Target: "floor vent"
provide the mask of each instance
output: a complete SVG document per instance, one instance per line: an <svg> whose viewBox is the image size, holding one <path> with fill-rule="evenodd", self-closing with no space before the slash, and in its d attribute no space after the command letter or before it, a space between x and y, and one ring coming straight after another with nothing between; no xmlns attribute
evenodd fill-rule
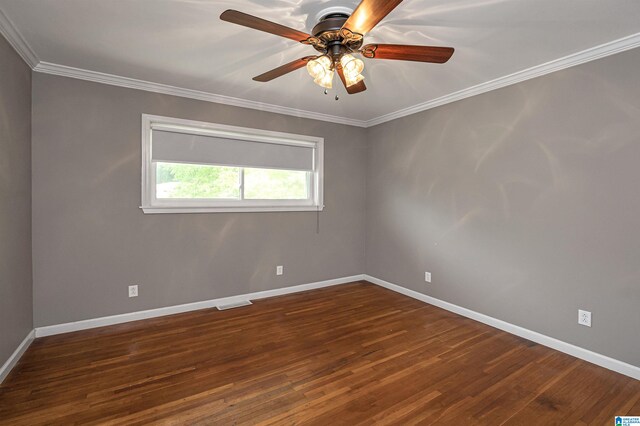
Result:
<svg viewBox="0 0 640 426"><path fill-rule="evenodd" d="M226 310L240 307L252 305L251 301L247 300L243 301L241 301L224 305L218 305L217 308L219 310Z"/></svg>

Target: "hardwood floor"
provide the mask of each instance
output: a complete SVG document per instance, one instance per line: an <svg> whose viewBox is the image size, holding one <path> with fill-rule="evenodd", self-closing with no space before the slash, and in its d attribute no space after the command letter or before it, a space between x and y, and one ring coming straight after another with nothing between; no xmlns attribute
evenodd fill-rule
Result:
<svg viewBox="0 0 640 426"><path fill-rule="evenodd" d="M13 425L62 424L252 424L449 424L529 425L612 424L615 415L640 415L640 382L542 346L376 286L362 282L258 301L253 306L224 311L206 310L38 339L32 345L0 389L0 423Z"/></svg>

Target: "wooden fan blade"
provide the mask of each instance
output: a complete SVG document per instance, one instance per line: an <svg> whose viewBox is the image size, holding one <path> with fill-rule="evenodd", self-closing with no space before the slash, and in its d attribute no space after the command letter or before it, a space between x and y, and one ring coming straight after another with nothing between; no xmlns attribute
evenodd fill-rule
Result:
<svg viewBox="0 0 640 426"><path fill-rule="evenodd" d="M229 22L251 28L269 33L291 39L300 42L304 42L314 38L311 35L282 25L234 10L227 10L220 15L220 19Z"/></svg>
<svg viewBox="0 0 640 426"><path fill-rule="evenodd" d="M402 0L362 0L353 13L344 24L342 28L361 35L365 34L375 27L378 23L402 2Z"/></svg>
<svg viewBox="0 0 640 426"><path fill-rule="evenodd" d="M446 47L424 46L403 45L389 44L370 44L363 47L361 51L364 57L372 59L381 59L400 60L424 62L435 63L446 63L454 53L454 48Z"/></svg>
<svg viewBox="0 0 640 426"><path fill-rule="evenodd" d="M261 82L267 82L291 72L303 67L307 64L308 61L315 58L315 56L308 56L291 62L276 68L253 78L253 80Z"/></svg>
<svg viewBox="0 0 640 426"><path fill-rule="evenodd" d="M336 66L336 71L340 78L348 94L354 94L362 92L367 89L365 84L363 80L351 86L347 86L346 78L345 77L341 66Z"/></svg>

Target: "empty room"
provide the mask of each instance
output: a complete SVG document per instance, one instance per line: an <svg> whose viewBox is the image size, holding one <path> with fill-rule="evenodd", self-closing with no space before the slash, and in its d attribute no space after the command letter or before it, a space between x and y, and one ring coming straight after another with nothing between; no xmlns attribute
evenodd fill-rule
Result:
<svg viewBox="0 0 640 426"><path fill-rule="evenodd" d="M591 425L640 426L640 3L636 0L117 0L0 0L0 425Z"/></svg>

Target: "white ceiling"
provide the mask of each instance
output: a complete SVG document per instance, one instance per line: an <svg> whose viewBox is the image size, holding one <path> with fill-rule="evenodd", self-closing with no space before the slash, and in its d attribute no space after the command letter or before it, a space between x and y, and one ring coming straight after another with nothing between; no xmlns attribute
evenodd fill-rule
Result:
<svg viewBox="0 0 640 426"><path fill-rule="evenodd" d="M356 6L359 0L110 0L0 0L0 8L41 61L238 98L365 121L438 98L454 92L640 32L640 0L405 0L366 37L365 42L420 44L455 47L456 51L450 62L443 65L365 59L366 93L349 96L339 87L340 101L324 95L303 69L268 83L253 82L252 77L287 62L314 53L313 48L282 38L221 21L218 17L225 9L232 8L298 29L311 31L317 12L329 6Z"/></svg>

